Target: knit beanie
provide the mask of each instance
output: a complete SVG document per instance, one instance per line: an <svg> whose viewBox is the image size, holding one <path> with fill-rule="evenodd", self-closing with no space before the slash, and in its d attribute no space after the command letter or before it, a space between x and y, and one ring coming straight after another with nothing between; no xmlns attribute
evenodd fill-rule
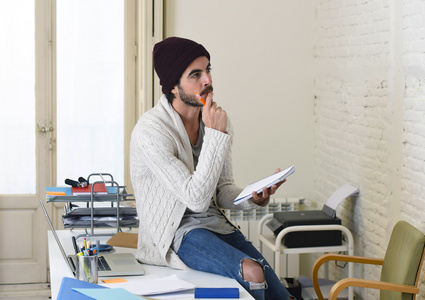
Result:
<svg viewBox="0 0 425 300"><path fill-rule="evenodd" d="M169 94L174 86L178 81L189 64L198 57L205 56L210 60L210 56L207 50L200 44L188 39L176 37L169 37L155 44L153 51L153 62L155 70L160 80L163 94Z"/></svg>

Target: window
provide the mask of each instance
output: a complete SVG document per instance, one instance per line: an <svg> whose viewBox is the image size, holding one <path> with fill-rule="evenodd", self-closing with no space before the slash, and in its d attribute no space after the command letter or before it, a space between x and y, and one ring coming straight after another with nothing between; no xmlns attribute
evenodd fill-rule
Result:
<svg viewBox="0 0 425 300"><path fill-rule="evenodd" d="M124 0L119 1L115 0L57 0L56 20L57 64L57 184L61 186L66 178L76 179L81 176L86 177L92 173L111 173L116 181L122 185L124 181Z"/></svg>
<svg viewBox="0 0 425 300"><path fill-rule="evenodd" d="M0 180L0 194L34 194L36 190L36 147L34 126L35 122L35 43L34 36L35 32L34 1L21 0L17 1L0 1L0 40L3 41L0 46L0 97L1 101L0 118L0 140L2 145L0 149L0 162L2 173Z"/></svg>

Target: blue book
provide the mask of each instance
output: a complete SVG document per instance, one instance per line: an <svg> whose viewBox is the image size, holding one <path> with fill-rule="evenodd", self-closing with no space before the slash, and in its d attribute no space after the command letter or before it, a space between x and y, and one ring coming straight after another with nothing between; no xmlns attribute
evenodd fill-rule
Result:
<svg viewBox="0 0 425 300"><path fill-rule="evenodd" d="M239 289L237 288L196 288L194 297L195 299L200 298L239 298Z"/></svg>
<svg viewBox="0 0 425 300"><path fill-rule="evenodd" d="M107 186L106 189L107 187L108 194L116 194L117 192L117 187L115 186Z"/></svg>
<svg viewBox="0 0 425 300"><path fill-rule="evenodd" d="M81 281L73 278L65 277L62 280L61 284L57 298L57 300L93 300L93 298L87 296L72 289L77 288L88 288L105 289L106 287L87 282Z"/></svg>

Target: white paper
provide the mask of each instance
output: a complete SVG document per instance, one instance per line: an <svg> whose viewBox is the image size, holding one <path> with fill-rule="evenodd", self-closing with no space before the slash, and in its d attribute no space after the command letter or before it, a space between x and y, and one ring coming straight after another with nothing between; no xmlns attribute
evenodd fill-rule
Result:
<svg viewBox="0 0 425 300"><path fill-rule="evenodd" d="M286 178L293 173L294 173L295 169L294 165L292 165L292 166L284 170L269 176L253 183L252 183L245 187L245 189L238 195L234 201L234 204L238 204L252 197L252 192L257 191L255 192L260 193L264 187L268 188L277 183L282 181Z"/></svg>
<svg viewBox="0 0 425 300"><path fill-rule="evenodd" d="M119 283L103 284L101 286L106 286L110 288L122 288L134 294L143 296L156 295L177 292L194 289L196 286L189 282L183 280L179 278L175 274L170 276L153 279L144 279L136 281L131 281Z"/></svg>
<svg viewBox="0 0 425 300"><path fill-rule="evenodd" d="M340 203L346 198L355 194L359 194L359 189L349 184L345 184L336 190L330 197L327 201L326 205L331 208L335 211Z"/></svg>

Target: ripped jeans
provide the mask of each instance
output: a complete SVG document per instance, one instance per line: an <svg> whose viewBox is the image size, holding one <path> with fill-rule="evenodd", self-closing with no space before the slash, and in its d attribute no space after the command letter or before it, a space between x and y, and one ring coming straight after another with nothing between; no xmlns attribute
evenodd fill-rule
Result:
<svg viewBox="0 0 425 300"><path fill-rule="evenodd" d="M236 279L256 300L268 299L269 300L289 299L290 295L278 278L273 270L260 253L250 242L246 240L243 234L238 231L230 234L218 234L205 229L193 229L186 234L183 239L177 254L184 261L186 265L193 269L217 274ZM251 283L243 280L242 276L241 263L243 259L252 259L260 263L263 267L265 279L265 284L257 283Z"/></svg>

